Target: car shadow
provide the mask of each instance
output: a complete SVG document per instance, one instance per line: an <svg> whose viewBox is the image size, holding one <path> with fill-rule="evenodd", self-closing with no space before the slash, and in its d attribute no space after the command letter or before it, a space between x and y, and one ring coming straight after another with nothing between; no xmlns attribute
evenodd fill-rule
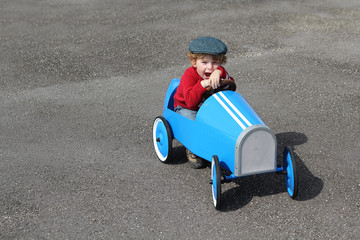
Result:
<svg viewBox="0 0 360 240"><path fill-rule="evenodd" d="M234 211L248 204L254 196L259 196L259 197L272 195L286 192L286 188L284 178L282 174L272 173L255 175L234 179L233 182L237 186L224 191L221 196L221 200L222 202L219 210L225 212ZM323 181L319 178L313 175L303 162L299 155L296 154L296 146L306 143L308 139L305 134L294 132L278 133L276 136L278 145L277 148L278 155L277 159L279 164L282 164L283 154L283 150L285 146L291 146L294 150L294 156L297 164L298 182L299 190L298 195L295 200L298 201L304 201L312 199L319 195L323 188Z"/></svg>
<svg viewBox="0 0 360 240"><path fill-rule="evenodd" d="M172 150L171 161L167 164L172 165L176 165L183 164L188 162L186 155L186 148L182 145L178 145L180 146L173 146Z"/></svg>

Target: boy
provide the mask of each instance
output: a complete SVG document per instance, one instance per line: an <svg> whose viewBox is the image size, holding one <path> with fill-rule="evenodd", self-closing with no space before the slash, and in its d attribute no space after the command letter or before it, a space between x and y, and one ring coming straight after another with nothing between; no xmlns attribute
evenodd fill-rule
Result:
<svg viewBox="0 0 360 240"><path fill-rule="evenodd" d="M212 37L201 37L192 41L189 45L189 51L187 54L192 66L185 71L180 81L180 83L176 93L174 96L174 111L190 119L195 120L196 114L203 99L203 94L207 91L206 87L210 87L214 89L218 88L222 79L230 79L233 81L235 80L229 76L222 64L225 64L227 59L225 55L227 51L227 46L219 39ZM186 152L191 168L199 168L203 167L203 160L193 154L187 149Z"/></svg>

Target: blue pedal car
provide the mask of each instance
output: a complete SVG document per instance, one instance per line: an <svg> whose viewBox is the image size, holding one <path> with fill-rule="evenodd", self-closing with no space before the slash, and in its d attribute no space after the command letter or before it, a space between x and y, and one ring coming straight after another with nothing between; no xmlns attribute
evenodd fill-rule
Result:
<svg viewBox="0 0 360 240"><path fill-rule="evenodd" d="M284 174L287 191L291 198L296 198L298 190L298 181L295 161L293 152L291 147L287 146L284 150L282 167L277 165L277 143L275 135L264 123L243 97L238 92L226 90L214 93L202 104L196 116L195 121L182 116L174 111L174 95L180 82L180 79L173 79L168 88L164 102L163 115L156 118L153 125L153 141L156 154L160 161L165 163L171 161L172 151L172 141L174 138L196 155L210 162L211 162L211 179L213 203L218 210L221 202L221 184L237 178L257 174L276 172Z"/></svg>

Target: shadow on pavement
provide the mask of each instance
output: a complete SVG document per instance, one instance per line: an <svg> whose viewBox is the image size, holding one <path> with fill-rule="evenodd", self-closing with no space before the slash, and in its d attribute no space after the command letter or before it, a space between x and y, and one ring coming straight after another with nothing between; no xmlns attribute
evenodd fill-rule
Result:
<svg viewBox="0 0 360 240"><path fill-rule="evenodd" d="M172 148L172 153L171 161L167 164L172 165L176 165L183 164L188 162L186 155L186 149L185 147L181 145L182 146L176 146Z"/></svg>
<svg viewBox="0 0 360 240"><path fill-rule="evenodd" d="M267 196L286 192L285 182L282 174L270 173L269 174L255 175L239 178L233 181L237 186L223 192L221 196L222 198L222 203L219 210L225 212L230 211L234 211L248 204L254 196ZM282 164L283 150L285 146L291 146L294 150L295 157L297 165L297 169L299 185L299 190L297 198L295 200L300 201L304 201L315 198L323 190L323 181L319 178L314 176L304 163L301 158L297 155L295 146L306 143L308 139L303 133L288 132L276 134L278 144L277 148L278 154L278 164Z"/></svg>

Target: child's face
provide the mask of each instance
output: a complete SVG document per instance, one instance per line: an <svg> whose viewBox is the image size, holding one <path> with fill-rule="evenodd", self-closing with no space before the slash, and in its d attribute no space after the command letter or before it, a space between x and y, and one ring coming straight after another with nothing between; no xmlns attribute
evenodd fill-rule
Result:
<svg viewBox="0 0 360 240"><path fill-rule="evenodd" d="M220 62L214 60L212 56L210 55L206 55L205 57L194 60L191 61L192 65L197 69L197 73L204 79L209 79L212 72L217 69L221 66Z"/></svg>

